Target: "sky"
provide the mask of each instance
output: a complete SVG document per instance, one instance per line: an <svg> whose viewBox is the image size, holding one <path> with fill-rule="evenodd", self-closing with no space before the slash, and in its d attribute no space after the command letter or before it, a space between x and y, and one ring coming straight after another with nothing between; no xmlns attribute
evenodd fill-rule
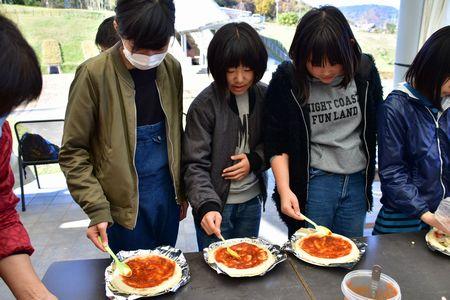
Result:
<svg viewBox="0 0 450 300"><path fill-rule="evenodd" d="M315 7L323 5L328 4L335 6L348 6L353 5L374 4L383 5L395 7L395 8L399 9L400 4L400 0L362 0L358 1L354 0L303 0L301 1L305 3Z"/></svg>

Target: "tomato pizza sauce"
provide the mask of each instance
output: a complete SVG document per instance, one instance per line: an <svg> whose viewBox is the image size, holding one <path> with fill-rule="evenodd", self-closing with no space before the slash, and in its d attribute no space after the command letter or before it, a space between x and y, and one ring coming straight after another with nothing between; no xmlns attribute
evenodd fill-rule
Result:
<svg viewBox="0 0 450 300"><path fill-rule="evenodd" d="M230 268L241 269L246 269L251 268L257 266L261 264L269 258L265 250L255 245L243 242L229 247L240 255L240 259L236 258L232 256L227 252L226 247L222 247L217 250L215 254L215 260L220 263L221 263Z"/></svg>
<svg viewBox="0 0 450 300"><path fill-rule="evenodd" d="M341 238L328 235L326 236L312 235L300 241L300 247L306 252L311 255L315 257L331 259L338 258L348 255L351 252L352 248L351 244L347 241Z"/></svg>
<svg viewBox="0 0 450 300"><path fill-rule="evenodd" d="M172 277L175 271L175 262L165 258L157 256L150 256L148 257L131 259L126 262L132 271L132 276L128 277L122 276L122 279L125 284L134 288L149 288L157 286Z"/></svg>
<svg viewBox="0 0 450 300"><path fill-rule="evenodd" d="M386 283L386 287L380 288L377 294L376 300L381 299L390 299L396 296L398 293L397 289L390 283ZM355 285L351 282L347 283L347 284L350 290L351 289L356 294L364 297L371 298L372 295L370 286L366 285L360 286L362 285Z"/></svg>

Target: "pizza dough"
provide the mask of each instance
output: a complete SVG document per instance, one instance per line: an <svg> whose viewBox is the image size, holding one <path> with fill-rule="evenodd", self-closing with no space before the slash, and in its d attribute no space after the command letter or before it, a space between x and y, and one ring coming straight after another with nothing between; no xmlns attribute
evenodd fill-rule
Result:
<svg viewBox="0 0 450 300"><path fill-rule="evenodd" d="M427 234L425 237L426 241L434 248L439 251L444 253L445 254L450 255L450 236L444 234L438 233L438 231L434 228L432 228Z"/></svg>
<svg viewBox="0 0 450 300"><path fill-rule="evenodd" d="M112 276L111 285L120 292L129 294L146 295L157 295L172 288L180 282L182 274L180 266L173 260L163 255L155 254L147 254L149 255L134 256L123 261L129 265L133 272L131 277L125 277L119 274L117 270L114 271Z"/></svg>
<svg viewBox="0 0 450 300"><path fill-rule="evenodd" d="M333 233L329 236L324 236L318 233L313 233L299 239L292 243L292 247L301 259L314 264L321 265L342 264L352 262L358 260L360 252L354 242L346 237ZM321 249L321 247L328 247L327 250L322 253L314 250Z"/></svg>
<svg viewBox="0 0 450 300"><path fill-rule="evenodd" d="M231 277L246 277L257 276L263 274L275 263L275 257L266 246L249 239L244 241L241 239L238 241L231 239L225 242L220 246L208 251L208 262L217 264L220 269ZM237 259L231 256L225 249L229 246L241 256L241 258Z"/></svg>

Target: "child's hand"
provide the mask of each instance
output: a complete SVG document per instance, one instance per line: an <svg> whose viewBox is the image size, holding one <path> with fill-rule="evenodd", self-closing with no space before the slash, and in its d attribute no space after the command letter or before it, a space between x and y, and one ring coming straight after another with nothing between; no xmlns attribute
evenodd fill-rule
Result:
<svg viewBox="0 0 450 300"><path fill-rule="evenodd" d="M250 163L248 159L246 154L240 154L236 155L230 157L234 161L239 161L239 162L230 167L227 168L223 170L222 177L223 177L227 180L239 181L246 177L249 174L250 170Z"/></svg>
<svg viewBox="0 0 450 300"><path fill-rule="evenodd" d="M450 235L450 228L447 228L441 223L436 219L435 214L434 214L430 212L426 212L421 216L421 220L426 223L432 227L434 227L440 231L448 235Z"/></svg>
<svg viewBox="0 0 450 300"><path fill-rule="evenodd" d="M297 220L303 220L303 219L300 214L299 202L295 194L289 189L279 194L281 195L280 196L281 206L281 212L288 216Z"/></svg>
<svg viewBox="0 0 450 300"><path fill-rule="evenodd" d="M86 232L87 238L91 240L97 248L104 252L106 252L106 251L103 246L98 240L98 236L101 236L103 243L108 244L108 239L107 235L106 230L108 226L108 222L102 222L100 223L92 226L88 228Z"/></svg>
<svg viewBox="0 0 450 300"><path fill-rule="evenodd" d="M202 219L201 224L202 227L208 236L209 235L215 234L216 236L220 236L221 234L221 230L220 230L222 218L221 214L217 211L211 211L207 213L206 213Z"/></svg>

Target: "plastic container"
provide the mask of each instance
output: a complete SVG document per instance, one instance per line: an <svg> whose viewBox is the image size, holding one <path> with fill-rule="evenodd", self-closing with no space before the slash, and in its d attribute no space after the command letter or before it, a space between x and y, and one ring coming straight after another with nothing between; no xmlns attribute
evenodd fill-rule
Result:
<svg viewBox="0 0 450 300"><path fill-rule="evenodd" d="M356 271L349 272L344 278L341 285L342 292L344 296L344 299L351 300L369 300L374 298L370 298L371 270L354 270ZM401 300L401 293L400 288L396 281L392 278L382 273L380 279L377 296L380 296L376 298L377 300L381 299L386 300Z"/></svg>
<svg viewBox="0 0 450 300"><path fill-rule="evenodd" d="M438 221L446 228L450 228L450 197L447 197L441 201L436 211L435 212L435 216Z"/></svg>

